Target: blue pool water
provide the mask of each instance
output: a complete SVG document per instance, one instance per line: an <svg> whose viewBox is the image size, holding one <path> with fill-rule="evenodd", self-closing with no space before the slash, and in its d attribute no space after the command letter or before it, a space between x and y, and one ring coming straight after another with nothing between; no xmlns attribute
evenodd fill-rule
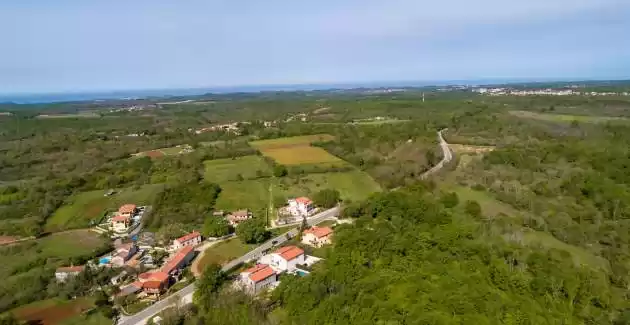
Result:
<svg viewBox="0 0 630 325"><path fill-rule="evenodd" d="M300 277L304 277L304 276L308 275L308 273L300 270L296 270L296 272Z"/></svg>
<svg viewBox="0 0 630 325"><path fill-rule="evenodd" d="M99 260L99 264L109 264L109 263L111 259L111 257L104 257Z"/></svg>

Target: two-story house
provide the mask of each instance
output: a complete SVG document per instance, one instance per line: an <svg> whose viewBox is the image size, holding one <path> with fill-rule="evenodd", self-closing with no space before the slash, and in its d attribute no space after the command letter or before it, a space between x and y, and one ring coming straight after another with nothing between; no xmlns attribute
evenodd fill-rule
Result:
<svg viewBox="0 0 630 325"><path fill-rule="evenodd" d="M202 237L200 233L196 231L193 231L193 232L185 235L179 238L174 240L172 245L173 249L177 250L187 246L195 246L201 243L202 239Z"/></svg>
<svg viewBox="0 0 630 325"><path fill-rule="evenodd" d="M321 247L324 245L330 244L333 232L332 228L326 227L321 227L313 226L312 228L304 230L301 243L315 247Z"/></svg>
<svg viewBox="0 0 630 325"><path fill-rule="evenodd" d="M271 254L271 266L281 271L290 271L296 268L296 265L305 263L305 252L300 248L296 246L286 246L278 249Z"/></svg>
<svg viewBox="0 0 630 325"><path fill-rule="evenodd" d="M268 265L264 264L257 264L257 265L244 271L240 273L240 279L246 292L253 294L256 294L260 292L271 285L277 282L278 276L277 272Z"/></svg>

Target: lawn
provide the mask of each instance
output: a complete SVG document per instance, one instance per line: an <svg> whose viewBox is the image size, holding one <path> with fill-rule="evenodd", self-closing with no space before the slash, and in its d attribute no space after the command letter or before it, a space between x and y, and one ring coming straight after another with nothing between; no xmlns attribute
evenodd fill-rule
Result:
<svg viewBox="0 0 630 325"><path fill-rule="evenodd" d="M112 320L105 317L100 313L96 311L86 314L79 315L65 320L60 324L62 325L112 325Z"/></svg>
<svg viewBox="0 0 630 325"><path fill-rule="evenodd" d="M242 243L240 239L236 238L232 238L224 242L219 243L205 250L204 254L198 264L198 268L202 271L210 264L214 263L222 265L238 257L243 255L256 247L256 245L249 245Z"/></svg>
<svg viewBox="0 0 630 325"><path fill-rule="evenodd" d="M58 209L53 214L47 221L45 228L46 231L58 231L67 229L87 227L100 222L106 211L116 209L120 206L127 203L131 203L139 205L146 205L150 204L158 193L163 189L163 185L159 184L145 185L138 189L128 188L118 189L115 195L105 196L106 191L100 190L80 193L71 197Z"/></svg>
<svg viewBox="0 0 630 325"><path fill-rule="evenodd" d="M274 198L279 197L288 198L300 196L310 196L323 189L335 189L339 191L343 200L360 201L381 190L380 186L367 174L361 171L356 170L348 172L336 172L312 174L301 177L299 179L287 177L281 178L269 178L235 182L229 182L221 184L222 190L216 204L216 209L233 210L247 208L255 212L263 210L270 204L270 185Z"/></svg>
<svg viewBox="0 0 630 325"><path fill-rule="evenodd" d="M510 111L509 114L519 117L528 118L546 121L559 122L573 122L573 121L589 123L603 123L611 121L629 121L629 119L622 117L597 116L577 115L556 114L540 113L533 112L527 111Z"/></svg>
<svg viewBox="0 0 630 325"><path fill-rule="evenodd" d="M93 300L89 298L82 298L68 301L54 298L36 302L23 306L17 308L11 311L14 316L20 320L43 325L49 325L58 324L64 321L72 318L93 307Z"/></svg>
<svg viewBox="0 0 630 325"><path fill-rule="evenodd" d="M280 164L289 166L293 165L312 164L320 164L337 163L344 164L343 160L329 153L325 150L321 148L308 145L300 145L300 146L269 148L260 149L264 155L273 159Z"/></svg>
<svg viewBox="0 0 630 325"><path fill-rule="evenodd" d="M253 147L259 149L264 149L284 147L301 146L307 146L315 142L331 141L334 140L334 136L327 134L319 134L315 135L311 135L290 137L281 138L264 140L255 141L248 143Z"/></svg>
<svg viewBox="0 0 630 325"><path fill-rule="evenodd" d="M255 155L247 156L233 158L221 159L205 161L204 164L205 169L204 178L208 181L221 184L225 182L239 180L257 178L261 176L271 176L271 168L263 158Z"/></svg>

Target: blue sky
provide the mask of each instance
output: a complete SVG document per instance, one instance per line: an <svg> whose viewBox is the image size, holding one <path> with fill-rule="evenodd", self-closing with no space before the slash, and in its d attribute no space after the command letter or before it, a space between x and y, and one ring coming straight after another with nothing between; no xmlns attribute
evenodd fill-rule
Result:
<svg viewBox="0 0 630 325"><path fill-rule="evenodd" d="M83 91L122 89L207 87L221 86L421 80L422 81L490 79L583 79L630 78L630 1L626 0L386 0L319 0L313 1L273 0L0 0L0 93Z"/></svg>

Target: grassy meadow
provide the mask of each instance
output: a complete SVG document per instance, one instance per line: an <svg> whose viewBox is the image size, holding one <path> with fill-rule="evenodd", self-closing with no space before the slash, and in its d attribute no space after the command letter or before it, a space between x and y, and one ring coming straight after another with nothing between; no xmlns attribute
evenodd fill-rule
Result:
<svg viewBox="0 0 630 325"><path fill-rule="evenodd" d="M220 184L230 181L236 181L244 179L251 179L263 176L271 176L271 168L263 158L255 155L247 156L234 158L220 159L205 161L204 164L205 169L204 174L204 178L208 181ZM238 178L240 174L241 179Z"/></svg>
<svg viewBox="0 0 630 325"><path fill-rule="evenodd" d="M47 221L45 228L48 231L58 231L66 229L85 227L89 226L91 222L98 223L102 218L107 210L115 210L120 206L127 203L132 203L138 205L146 205L150 204L158 193L163 189L163 185L159 184L143 185L138 189L129 188L117 189L116 194L109 196L104 196L105 190L92 191L80 193L71 197L58 209L53 214Z"/></svg>

